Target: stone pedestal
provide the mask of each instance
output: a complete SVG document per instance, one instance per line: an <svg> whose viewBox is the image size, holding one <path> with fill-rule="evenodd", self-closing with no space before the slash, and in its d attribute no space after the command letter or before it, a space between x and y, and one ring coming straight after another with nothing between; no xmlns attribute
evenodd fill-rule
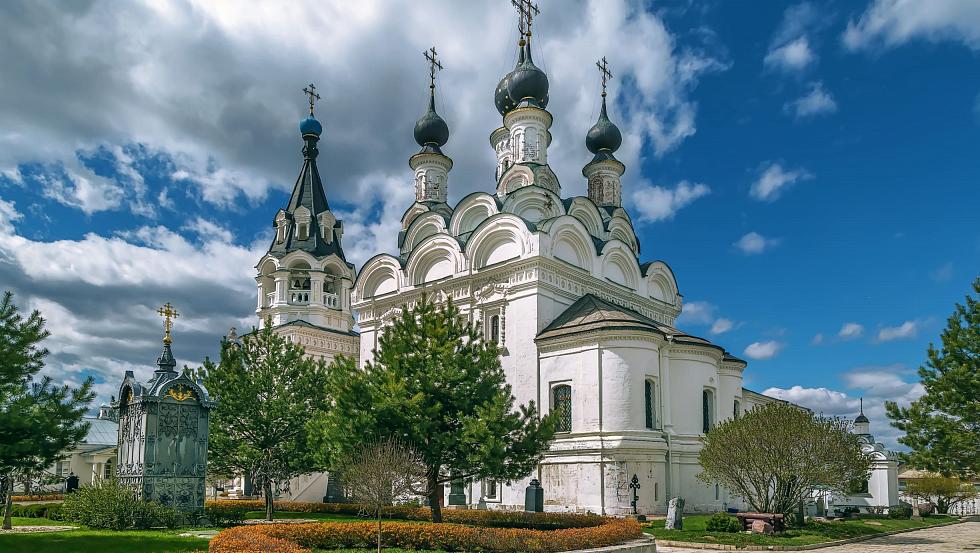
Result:
<svg viewBox="0 0 980 553"><path fill-rule="evenodd" d="M665 523L665 529L672 530L683 530L683 517L684 499L677 497L669 499L667 517Z"/></svg>
<svg viewBox="0 0 980 553"><path fill-rule="evenodd" d="M526 488L525 497L525 512L543 512L543 489L537 479L532 479Z"/></svg>

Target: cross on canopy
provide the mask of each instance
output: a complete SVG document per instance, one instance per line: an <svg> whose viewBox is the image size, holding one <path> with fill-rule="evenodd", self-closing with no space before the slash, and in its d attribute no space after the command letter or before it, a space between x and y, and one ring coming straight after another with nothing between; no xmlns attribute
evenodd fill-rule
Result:
<svg viewBox="0 0 980 553"><path fill-rule="evenodd" d="M314 102L321 99L320 95L316 93L316 89L315 84L311 83L306 87L304 87L303 91L309 98L309 102L310 116L312 117L314 114Z"/></svg>
<svg viewBox="0 0 980 553"><path fill-rule="evenodd" d="M517 9L519 16L519 29L522 36L521 40L524 40L523 35L530 37L533 17L540 14L538 6L529 0L511 0L512 5Z"/></svg>
<svg viewBox="0 0 980 553"><path fill-rule="evenodd" d="M443 68L442 64L438 61L437 57L438 55L434 46L427 51L423 51L423 55L430 65L430 88L434 88L435 77L437 70L442 70Z"/></svg>
<svg viewBox="0 0 980 553"><path fill-rule="evenodd" d="M601 75L602 91L602 96L605 97L606 93L607 82L614 76L608 68L607 60L604 55L601 60L596 62L596 66L597 66L599 70Z"/></svg>
<svg viewBox="0 0 980 553"><path fill-rule="evenodd" d="M173 319L177 318L179 314L171 303L167 302L164 306L159 308L157 314L164 318L165 337L164 337L163 342L168 345L172 343L171 332L173 324Z"/></svg>

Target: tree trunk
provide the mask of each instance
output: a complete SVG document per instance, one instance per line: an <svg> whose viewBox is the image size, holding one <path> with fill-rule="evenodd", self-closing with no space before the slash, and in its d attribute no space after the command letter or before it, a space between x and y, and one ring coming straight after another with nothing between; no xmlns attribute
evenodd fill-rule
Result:
<svg viewBox="0 0 980 553"><path fill-rule="evenodd" d="M4 503L4 511L2 528L5 530L11 530L12 528L11 514L12 510L12 493L13 483L11 478L8 476L6 477L0 478L0 487L4 493L0 495L5 498Z"/></svg>
<svg viewBox="0 0 980 553"><path fill-rule="evenodd" d="M437 474L430 474L428 478L428 482L429 500L433 523L442 523L442 518L441 508L442 506L442 486L438 481Z"/></svg>
<svg viewBox="0 0 980 553"><path fill-rule="evenodd" d="M382 513L382 509L379 505L377 512L377 553L381 553L382 541L382 522L381 517Z"/></svg>
<svg viewBox="0 0 980 553"><path fill-rule="evenodd" d="M265 478L263 484L263 492L265 497L266 517L266 521L272 521L273 519L274 500L272 490L272 482L270 478Z"/></svg>

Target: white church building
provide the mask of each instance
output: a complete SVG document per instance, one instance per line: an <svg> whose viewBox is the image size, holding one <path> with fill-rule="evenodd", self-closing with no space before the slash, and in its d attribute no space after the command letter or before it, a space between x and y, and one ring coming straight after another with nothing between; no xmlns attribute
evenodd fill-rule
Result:
<svg viewBox="0 0 980 553"><path fill-rule="evenodd" d="M621 177L627 169L615 156L623 137L608 115L603 77L602 107L597 121L585 138L582 175L562 175L563 179L586 178L588 196L564 197L558 176L548 164L553 116L548 110L549 80L531 58L530 33L521 34L517 66L500 80L493 97L502 125L490 131L489 141L498 162L493 180L488 177L485 189L448 204L453 161L443 149L449 141L449 125L436 113L434 77L428 107L413 131L420 150L409 158L416 200L405 208L395 254L380 254L367 261L357 274L342 250L343 225L330 211L316 163L318 142L323 129L312 113L301 123L304 163L287 206L274 216L275 240L257 265L257 313L314 356L328 360L340 354L356 357L361 364L371 359L385 325L424 294L439 300L451 298L469 320L482 326L485 336L499 344L503 369L519 405L534 401L542 413L561 411L558 434L536 472L517 482L458 482L445 497L472 507L483 501L492 508L523 508L525 488L533 477L540 481L548 511L588 511L610 515L631 513L631 478L638 478L638 513L663 513L670 497L684 497L688 511L715 511L743 505L724 488L697 481L699 438L711 427L754 406L777 400L742 388L746 363L718 345L674 326L683 304L677 281L668 264L642 252L629 212L623 207ZM325 475L312 475L292 483L291 498L320 501L325 496Z"/></svg>

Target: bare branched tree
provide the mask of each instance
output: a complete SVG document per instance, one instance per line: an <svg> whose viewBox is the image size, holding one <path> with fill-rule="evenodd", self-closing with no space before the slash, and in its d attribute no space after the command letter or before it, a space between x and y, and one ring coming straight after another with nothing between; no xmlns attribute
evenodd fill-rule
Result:
<svg viewBox="0 0 980 553"><path fill-rule="evenodd" d="M397 500L417 494L417 490L423 489L427 471L423 456L412 446L397 438L391 437L386 440L365 444L355 450L343 465L340 472L345 485L352 493L354 500L371 508L377 519L377 551L381 553L382 533L381 520L383 508L392 504Z"/></svg>

